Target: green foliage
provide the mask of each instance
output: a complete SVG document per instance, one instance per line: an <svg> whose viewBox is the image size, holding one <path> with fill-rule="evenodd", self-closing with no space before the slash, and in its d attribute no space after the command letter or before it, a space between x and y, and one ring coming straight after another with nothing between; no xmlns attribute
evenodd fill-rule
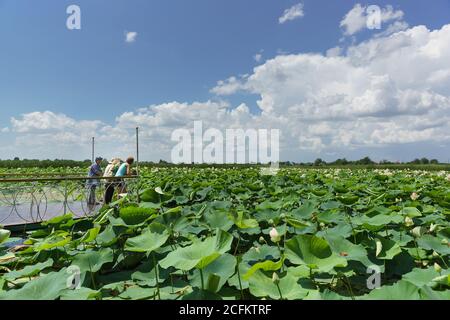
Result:
<svg viewBox="0 0 450 320"><path fill-rule="evenodd" d="M236 166L204 168L176 167L162 162L159 168L142 168L140 203L134 203L128 198L101 212L100 217L77 219L71 215L62 215L43 224L42 229L25 235L25 246L14 246L8 231L0 229L0 299L124 299L290 299L314 300L319 299L449 299L450 287L449 261L450 253L450 184L447 171L329 169L321 162L322 169L283 168L276 176L262 176L259 169ZM81 289L73 290L67 289L68 270L80 270ZM371 275L368 268L381 270L380 289L370 289L366 282Z"/></svg>

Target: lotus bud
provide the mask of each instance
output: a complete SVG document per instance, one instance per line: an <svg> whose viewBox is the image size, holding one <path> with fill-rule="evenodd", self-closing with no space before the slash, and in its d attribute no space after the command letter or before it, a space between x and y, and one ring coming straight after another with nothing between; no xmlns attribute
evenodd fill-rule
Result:
<svg viewBox="0 0 450 320"><path fill-rule="evenodd" d="M0 243L1 243L7 240L10 236L11 232L8 230L0 229Z"/></svg>
<svg viewBox="0 0 450 320"><path fill-rule="evenodd" d="M442 269L442 268L438 263L434 263L434 268L436 272L441 273Z"/></svg>
<svg viewBox="0 0 450 320"><path fill-rule="evenodd" d="M431 223L429 231L432 232L434 232L436 229L438 225Z"/></svg>
<svg viewBox="0 0 450 320"><path fill-rule="evenodd" d="M287 216L283 213L281 215L280 213L280 218L283 219Z"/></svg>
<svg viewBox="0 0 450 320"><path fill-rule="evenodd" d="M415 192L413 192L410 197L412 201L413 200L414 201L418 199L419 197L419 195Z"/></svg>
<svg viewBox="0 0 450 320"><path fill-rule="evenodd" d="M448 241L445 237L443 240L442 238L441 244L446 245L448 245Z"/></svg>
<svg viewBox="0 0 450 320"><path fill-rule="evenodd" d="M275 228L272 228L269 234L271 238L271 241L275 243L278 243L281 239L281 237L278 232Z"/></svg>
<svg viewBox="0 0 450 320"><path fill-rule="evenodd" d="M277 284L281 281L280 280L276 272L274 272L272 278L273 283Z"/></svg>
<svg viewBox="0 0 450 320"><path fill-rule="evenodd" d="M439 255L436 251L433 251L432 256L436 258L440 256Z"/></svg>
<svg viewBox="0 0 450 320"><path fill-rule="evenodd" d="M274 223L273 219L269 219L271 220L268 220L268 223L271 225L275 224Z"/></svg>
<svg viewBox="0 0 450 320"><path fill-rule="evenodd" d="M409 217L405 217L405 226L410 227L414 225L414 223L413 219Z"/></svg>
<svg viewBox="0 0 450 320"><path fill-rule="evenodd" d="M264 244L266 242L264 238L264 237L261 236L259 239L259 243Z"/></svg>
<svg viewBox="0 0 450 320"><path fill-rule="evenodd" d="M411 234L415 237L417 238L422 236L424 233L424 228L422 227L415 227L415 228L411 230Z"/></svg>

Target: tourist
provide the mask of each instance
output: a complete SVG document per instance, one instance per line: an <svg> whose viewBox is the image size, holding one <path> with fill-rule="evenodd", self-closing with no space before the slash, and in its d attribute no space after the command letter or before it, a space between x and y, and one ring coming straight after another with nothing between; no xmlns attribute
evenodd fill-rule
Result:
<svg viewBox="0 0 450 320"><path fill-rule="evenodd" d="M122 162L119 158L112 158L105 170L104 177L108 178L115 177L116 174ZM117 180L112 179L108 179L106 182L105 193L105 204L110 204L112 201L114 195L114 191L115 187L117 184Z"/></svg>
<svg viewBox="0 0 450 320"><path fill-rule="evenodd" d="M121 165L118 170L115 176L118 177L120 177L131 176L133 173L131 169L132 164L134 163L134 159L133 157L129 157L126 161L126 162ZM124 180L122 178L122 182L119 187L120 188L119 193L121 194L126 193L126 184Z"/></svg>
<svg viewBox="0 0 450 320"><path fill-rule="evenodd" d="M101 203L96 202L96 197L95 195L96 189L100 184L100 180L96 179L91 179L87 180L86 186L89 191L88 200L88 205L94 206L99 204ZM88 174L89 178L101 177L102 173L101 164L103 160L103 158L99 157L95 159L95 163L92 164L89 169L89 173Z"/></svg>

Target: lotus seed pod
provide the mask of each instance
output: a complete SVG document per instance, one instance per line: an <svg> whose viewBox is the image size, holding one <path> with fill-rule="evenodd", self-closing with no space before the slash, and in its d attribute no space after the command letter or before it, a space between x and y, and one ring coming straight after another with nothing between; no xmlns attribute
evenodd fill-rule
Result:
<svg viewBox="0 0 450 320"><path fill-rule="evenodd" d="M259 240L259 244L260 243L262 244L266 242L264 238L265 237L260 236Z"/></svg>
<svg viewBox="0 0 450 320"><path fill-rule="evenodd" d="M441 244L448 245L448 241L445 237L443 240L442 238Z"/></svg>
<svg viewBox="0 0 450 320"><path fill-rule="evenodd" d="M433 251L432 256L436 258L440 256L439 255L436 251Z"/></svg>
<svg viewBox="0 0 450 320"><path fill-rule="evenodd" d="M280 218L283 219L287 216L283 213L281 215L280 213Z"/></svg>
<svg viewBox="0 0 450 320"><path fill-rule="evenodd" d="M269 219L271 220L268 220L268 223L271 225L275 224L274 223L273 219Z"/></svg>
<svg viewBox="0 0 450 320"><path fill-rule="evenodd" d="M259 247L255 247L255 251L258 253L260 253L260 248Z"/></svg>

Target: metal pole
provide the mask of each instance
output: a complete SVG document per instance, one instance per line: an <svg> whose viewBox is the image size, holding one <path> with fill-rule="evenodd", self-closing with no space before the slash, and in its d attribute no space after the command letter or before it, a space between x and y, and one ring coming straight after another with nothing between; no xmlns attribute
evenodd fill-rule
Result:
<svg viewBox="0 0 450 320"><path fill-rule="evenodd" d="M138 176L139 174L139 127L136 127L136 172Z"/></svg>
<svg viewBox="0 0 450 320"><path fill-rule="evenodd" d="M94 163L95 159L95 137L92 137L92 163Z"/></svg>

